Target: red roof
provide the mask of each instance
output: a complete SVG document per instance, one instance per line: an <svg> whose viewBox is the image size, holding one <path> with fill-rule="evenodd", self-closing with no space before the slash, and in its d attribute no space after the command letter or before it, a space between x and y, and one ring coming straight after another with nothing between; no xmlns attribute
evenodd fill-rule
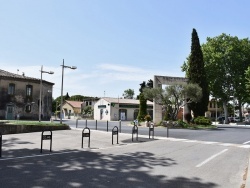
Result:
<svg viewBox="0 0 250 188"><path fill-rule="evenodd" d="M66 100L65 102L72 106L72 107L77 108L81 108L81 104L84 102L78 101L72 101Z"/></svg>

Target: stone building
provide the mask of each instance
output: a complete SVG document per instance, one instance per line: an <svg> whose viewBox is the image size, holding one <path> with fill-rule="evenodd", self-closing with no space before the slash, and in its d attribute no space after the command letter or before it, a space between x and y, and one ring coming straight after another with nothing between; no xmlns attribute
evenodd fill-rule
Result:
<svg viewBox="0 0 250 188"><path fill-rule="evenodd" d="M21 119L30 120L28 119L39 120L39 111L40 89L40 79L25 76L23 73L22 75L11 73L0 69L0 119L5 119L10 120L17 119ZM42 79L42 83L41 118L43 120L51 118L52 102L52 91L54 83L49 82Z"/></svg>

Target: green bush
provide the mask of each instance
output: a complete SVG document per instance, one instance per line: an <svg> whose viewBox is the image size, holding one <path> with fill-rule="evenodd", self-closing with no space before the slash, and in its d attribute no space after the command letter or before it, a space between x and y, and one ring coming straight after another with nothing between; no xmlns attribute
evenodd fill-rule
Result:
<svg viewBox="0 0 250 188"><path fill-rule="evenodd" d="M189 126L190 125L182 120L178 120L177 123L178 121L178 125L179 125L183 128L188 128Z"/></svg>
<svg viewBox="0 0 250 188"><path fill-rule="evenodd" d="M198 117L194 119L194 123L197 125L207 125L205 126L210 125L212 124L212 123L210 119L206 117L202 116L198 116Z"/></svg>
<svg viewBox="0 0 250 188"><path fill-rule="evenodd" d="M144 117L145 121L149 121L147 122L151 121L151 116L149 115L147 115Z"/></svg>

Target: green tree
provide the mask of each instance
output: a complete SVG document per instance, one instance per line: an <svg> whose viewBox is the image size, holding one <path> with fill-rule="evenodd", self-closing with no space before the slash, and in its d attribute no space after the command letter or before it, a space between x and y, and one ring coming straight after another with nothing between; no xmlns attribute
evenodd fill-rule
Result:
<svg viewBox="0 0 250 188"><path fill-rule="evenodd" d="M143 90L143 94L145 98L153 98L156 103L162 105L165 112L165 120L169 119L172 120L176 120L178 112L182 106L193 102L199 102L202 96L202 89L197 85L199 84L191 84L177 83L170 86L166 86L164 91L162 88L144 88Z"/></svg>
<svg viewBox="0 0 250 188"><path fill-rule="evenodd" d="M228 115L228 109L227 111L228 102L233 100L235 102L234 106L239 109L240 115L241 120L242 118L242 113L241 108L244 103L248 101L248 94L244 91L246 91L246 80L245 73L250 65L250 41L247 39L249 38L241 39L223 33L219 36L212 38L207 37L207 43L203 44L202 47L205 63L205 67L209 84L210 89L213 96L222 100L225 114L226 118Z"/></svg>
<svg viewBox="0 0 250 188"><path fill-rule="evenodd" d="M125 99L133 99L134 94L134 90L130 89L128 89L124 91L123 96Z"/></svg>
<svg viewBox="0 0 250 188"><path fill-rule="evenodd" d="M140 93L139 98L139 102L140 102L138 115L137 117L138 121L144 121L144 118L147 114L147 101L142 93Z"/></svg>
<svg viewBox="0 0 250 188"><path fill-rule="evenodd" d="M145 116L147 115L147 100L152 100L152 98L145 98L143 94L142 93L144 88L153 88L153 82L150 78L147 83L144 81L140 84L139 92L141 93L137 96L137 99L139 99L139 110L137 118L139 121L143 121Z"/></svg>
<svg viewBox="0 0 250 188"><path fill-rule="evenodd" d="M86 115L92 115L93 114L93 110L91 106L85 106L83 109L83 114Z"/></svg>
<svg viewBox="0 0 250 188"><path fill-rule="evenodd" d="M194 117L203 116L204 116L206 111L207 111L209 99L209 93L208 86L205 69L204 66L203 55L200 44L199 40L198 35L195 29L193 29L192 34L191 55L190 53L188 64L187 74L186 74L189 81L189 83L198 84L202 89L202 97L200 101L195 103L195 102L189 104L191 109L194 113Z"/></svg>

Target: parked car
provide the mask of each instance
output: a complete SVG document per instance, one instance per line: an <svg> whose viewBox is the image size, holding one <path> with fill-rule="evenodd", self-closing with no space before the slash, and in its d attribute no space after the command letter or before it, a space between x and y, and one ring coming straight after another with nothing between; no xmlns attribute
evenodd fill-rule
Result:
<svg viewBox="0 0 250 188"><path fill-rule="evenodd" d="M223 116L221 116L217 118L217 120L220 124L224 123L225 117Z"/></svg>
<svg viewBox="0 0 250 188"><path fill-rule="evenodd" d="M240 122L240 118L239 117L235 117L233 118L234 122Z"/></svg>

